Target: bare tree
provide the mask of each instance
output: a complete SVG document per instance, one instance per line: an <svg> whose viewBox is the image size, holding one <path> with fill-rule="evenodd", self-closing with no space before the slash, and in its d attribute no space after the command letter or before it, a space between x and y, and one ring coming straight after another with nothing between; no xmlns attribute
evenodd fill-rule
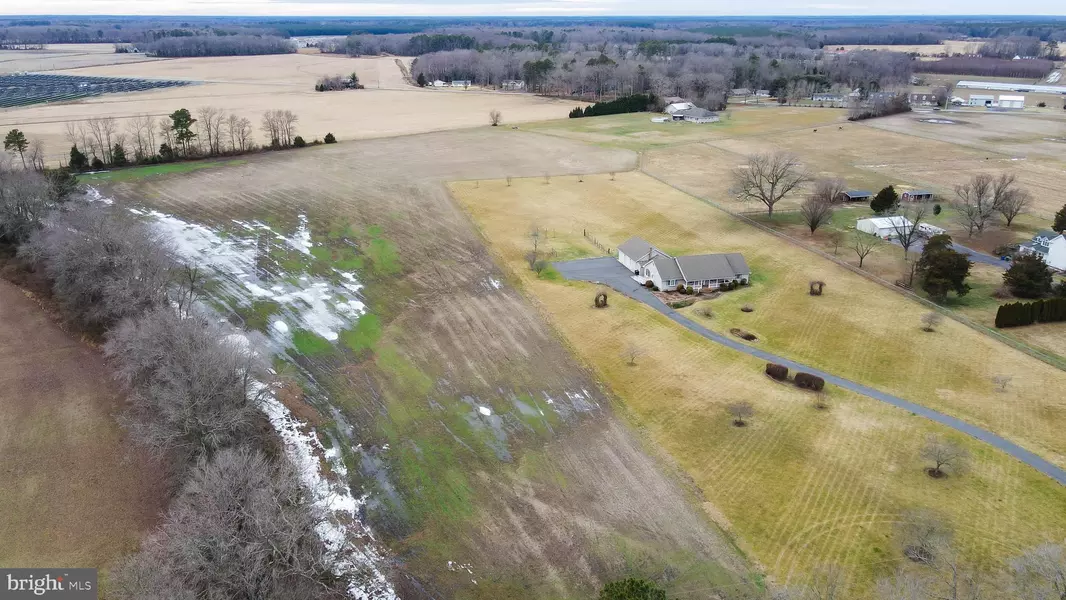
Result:
<svg viewBox="0 0 1066 600"><path fill-rule="evenodd" d="M968 469L971 458L969 451L960 444L952 440L945 439L936 434L927 437L925 442L918 455L934 465L927 470L930 476L939 478L947 475L946 470L956 474L961 474Z"/></svg>
<svg viewBox="0 0 1066 600"><path fill-rule="evenodd" d="M839 249L845 238L843 233L839 231L832 231L829 233L828 240L830 245L833 249L834 256L838 254Z"/></svg>
<svg viewBox="0 0 1066 600"><path fill-rule="evenodd" d="M502 113L498 110L494 109L489 112L490 123L493 127L498 126L502 120Z"/></svg>
<svg viewBox="0 0 1066 600"><path fill-rule="evenodd" d="M176 269L175 286L171 293L173 303L179 316L186 318L191 316L191 311L196 301L202 294L206 281L205 277L198 267L185 263Z"/></svg>
<svg viewBox="0 0 1066 600"><path fill-rule="evenodd" d="M968 236L972 237L975 233L982 233L997 210L994 199L994 179L986 174L977 174L967 183L956 186L955 190L957 198L953 205L957 211L960 224L967 228Z"/></svg>
<svg viewBox="0 0 1066 600"><path fill-rule="evenodd" d="M921 317L922 327L923 331L929 332L933 332L937 326L941 323L943 318L941 314L934 311L932 311L925 314Z"/></svg>
<svg viewBox="0 0 1066 600"><path fill-rule="evenodd" d="M29 155L31 167L38 172L44 171L45 167L45 149L44 142L39 138L33 138L29 143L28 155Z"/></svg>
<svg viewBox="0 0 1066 600"><path fill-rule="evenodd" d="M1009 384L1012 380L1012 376L1006 375L996 375L991 378L992 381L996 386L997 391L1001 392L1005 392Z"/></svg>
<svg viewBox="0 0 1066 600"><path fill-rule="evenodd" d="M138 315L165 303L166 291L171 279L172 261L170 247L162 237L123 212L113 212L104 207L86 205L55 215L19 249L19 254L44 271L52 281L54 296L67 317L86 329L99 331L127 317Z"/></svg>
<svg viewBox="0 0 1066 600"><path fill-rule="evenodd" d="M997 211L1004 217L1007 227L1010 227L1014 219L1020 214L1026 211L1032 202L1032 197L1028 191L1020 189L1012 189L997 202Z"/></svg>
<svg viewBox="0 0 1066 600"><path fill-rule="evenodd" d="M773 217L774 206L788 194L800 187L809 180L809 176L795 155L781 151L770 154L755 154L748 157L746 166L733 171L734 188L738 198L746 200L758 200L767 207L769 219Z"/></svg>
<svg viewBox="0 0 1066 600"><path fill-rule="evenodd" d="M817 195L812 195L805 199L800 208L800 213L805 223L809 229L812 235L821 226L829 221L833 212L833 205Z"/></svg>
<svg viewBox="0 0 1066 600"><path fill-rule="evenodd" d="M1063 600L1066 596L1066 549L1063 544L1045 543L1028 550L1010 562L1011 588L1024 600Z"/></svg>
<svg viewBox="0 0 1066 600"><path fill-rule="evenodd" d="M905 261L907 260L910 248L920 239L921 233L919 226L927 214L928 208L925 204L915 204L903 208L896 216L901 218L892 218L892 228L896 239L903 248Z"/></svg>
<svg viewBox="0 0 1066 600"><path fill-rule="evenodd" d="M228 121L228 128L231 138L231 148L243 152L251 149L252 124L250 120L244 117L239 118L235 115L231 114Z"/></svg>
<svg viewBox="0 0 1066 600"><path fill-rule="evenodd" d="M645 353L643 349L638 345L632 342L627 345L623 351L623 356L626 360L628 366L635 366L638 358L642 357Z"/></svg>
<svg viewBox="0 0 1066 600"><path fill-rule="evenodd" d="M347 597L341 587L348 584L331 573L328 551L315 532L324 522L324 515L315 507L292 467L284 461L270 461L260 452L244 448L232 448L200 461L169 508L159 530L149 536L139 552L114 571L108 590L118 600L153 598L173 600L231 598L272 598L330 600Z"/></svg>
<svg viewBox="0 0 1066 600"><path fill-rule="evenodd" d="M927 600L926 589L928 585L927 578L906 570L899 569L893 576L879 580L876 587L879 600Z"/></svg>
<svg viewBox="0 0 1066 600"><path fill-rule="evenodd" d="M837 178L819 178L814 182L811 197L817 198L823 201L831 204L839 202L843 194L846 190L846 184L844 180Z"/></svg>
<svg viewBox="0 0 1066 600"><path fill-rule="evenodd" d="M856 230L852 231L852 237L850 245L851 249L855 252L859 260L859 268L862 268L866 257L882 245L883 241L878 236L869 234Z"/></svg>
<svg viewBox="0 0 1066 600"><path fill-rule="evenodd" d="M147 313L139 318L125 320L108 334L105 352L116 365L117 376L132 392L130 408L125 418L135 439L158 456L175 456L180 459L179 465L190 465L200 457L253 438L262 386L258 381L265 379L265 368L258 355L250 351L246 341L236 336L229 336L216 324L203 317L179 315L168 307Z"/></svg>
<svg viewBox="0 0 1066 600"><path fill-rule="evenodd" d="M291 111L287 110L276 110L275 113L278 124L278 128L281 139L282 145L287 147L291 146L296 133L295 125L299 118Z"/></svg>
<svg viewBox="0 0 1066 600"><path fill-rule="evenodd" d="M41 226L48 212L55 206L50 198L47 179L40 173L18 169L14 169L0 161L0 244L17 245L29 239Z"/></svg>
<svg viewBox="0 0 1066 600"><path fill-rule="evenodd" d="M261 129L266 136L268 145L276 147L282 145L280 127L276 111L271 110L264 112L261 123Z"/></svg>
<svg viewBox="0 0 1066 600"><path fill-rule="evenodd" d="M940 550L951 542L954 533L946 516L939 512L928 508L912 508L904 511L900 520L896 525L896 535L903 554L912 561L923 563L929 563L936 558Z"/></svg>
<svg viewBox="0 0 1066 600"><path fill-rule="evenodd" d="M175 142L173 134L172 123L171 119L164 117L160 117L157 122L157 127L162 141L161 144L165 144L174 151Z"/></svg>
<svg viewBox="0 0 1066 600"><path fill-rule="evenodd" d="M750 402L744 401L729 403L726 408L732 419L732 423L736 426L741 427L746 426L748 421L754 416L754 407Z"/></svg>
<svg viewBox="0 0 1066 600"><path fill-rule="evenodd" d="M153 120L150 115L137 115L126 120L126 130L133 140L135 156L138 161L142 160L156 153Z"/></svg>

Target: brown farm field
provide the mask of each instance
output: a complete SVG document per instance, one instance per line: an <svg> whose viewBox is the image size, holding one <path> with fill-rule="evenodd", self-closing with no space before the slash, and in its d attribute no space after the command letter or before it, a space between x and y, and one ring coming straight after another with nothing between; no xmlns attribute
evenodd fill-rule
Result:
<svg viewBox="0 0 1066 600"><path fill-rule="evenodd" d="M778 584L803 584L816 569L837 563L849 572L847 597L869 597L873 581L892 572L902 561L891 530L907 507L925 506L947 511L968 557L987 565L1003 559L1035 540L1061 538L1066 521L1056 514L1066 505L1066 489L986 446L965 441L978 458L972 473L940 486L923 474L915 453L925 434L945 432L922 418L834 388L828 392L829 411L816 410L812 397L764 376L761 362L698 337L645 306L612 293L606 310L592 308L595 285L559 281L555 275L536 277L525 264L532 222L544 232L544 244L563 257L596 255L600 251L584 238L583 229L593 232L599 242L613 247L637 231L668 252L742 251L755 272L754 286L705 303L715 312L711 320L688 313L718 332L737 326L760 335L758 345L977 420L991 419L996 430L1013 430L1016 437L1029 437L1031 427L1044 428L1043 441L1029 440L1062 463L1061 447L1052 451L1064 406L1045 402L1039 387L1009 392L1012 409L1006 411L984 373L1031 369L1058 386L1065 375L950 322L925 340L916 323L922 309L899 296L737 222L717 210L638 173L574 178L452 183L451 190L475 220L495 254L618 398L633 423L673 456L701 490L708 513L737 536L738 541ZM743 399L756 405L753 425L740 429L730 426L725 404ZM828 280L830 293L818 299L806 295L808 279ZM624 350L633 343L642 351L632 367ZM1006 423L1020 412L1030 412L1025 425ZM741 303L754 303L755 313L739 312ZM1041 424L1050 412L1061 416Z"/></svg>
<svg viewBox="0 0 1066 600"><path fill-rule="evenodd" d="M235 222L263 221L276 231L290 231L304 214L315 259L304 272L299 254L272 247L261 260L285 268L267 283L296 282L342 260L357 274L369 313L357 319L336 344L303 331L292 358L325 391L312 399L351 462L352 485L375 493L367 518L395 556L397 589L403 598L588 598L607 580L633 574L662 580L671 591L751 588L754 569L700 508L698 491L661 450L614 416L610 396L494 262L468 218L449 197L441 181L449 177L471 179L623 171L635 167L635 156L626 150L590 148L571 141L488 128L357 142L253 157L243 164L111 183L104 191L126 206L145 206L223 231ZM214 298L217 306L268 325L274 314L245 298Z"/></svg>
<svg viewBox="0 0 1066 600"><path fill-rule="evenodd" d="M106 579L106 571L139 547L141 536L155 526L166 497L159 466L140 456L114 418L124 403L99 353L54 324L30 294L0 279L0 454L3 458L0 477L0 567L26 567L54 566L98 568Z"/></svg>
<svg viewBox="0 0 1066 600"><path fill-rule="evenodd" d="M0 75L21 72L41 72L119 64L126 64L160 60L140 54L115 53L113 44L50 44L43 50L5 50L0 56Z"/></svg>
<svg viewBox="0 0 1066 600"><path fill-rule="evenodd" d="M126 94L108 94L70 103L37 105L0 111L0 128L19 127L30 138L43 138L50 161L61 162L67 155L71 144L65 139L66 123L107 116L117 118L120 130L128 118L144 114L161 117L183 107L195 113L199 107L212 106L251 119L258 144L264 142L257 128L263 111L275 109L291 109L299 118L296 132L310 141L331 132L339 139L383 137L486 125L490 109L502 112L504 125L564 117L573 103L527 95L465 90L422 89L405 83L397 61L410 61L402 58L351 58L327 55L292 54L263 56L173 59L73 69L56 73L125 77L168 78L201 82L196 85ZM320 93L314 91L314 84L321 75L345 75L355 71L366 89Z"/></svg>

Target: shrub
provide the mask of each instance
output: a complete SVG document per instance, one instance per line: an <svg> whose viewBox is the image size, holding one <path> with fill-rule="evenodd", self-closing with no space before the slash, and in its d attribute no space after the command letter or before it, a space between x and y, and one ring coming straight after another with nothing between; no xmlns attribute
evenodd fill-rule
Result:
<svg viewBox="0 0 1066 600"><path fill-rule="evenodd" d="M822 391L825 384L824 379L818 376L802 372L800 372L795 374L795 385L800 388L815 391Z"/></svg>
<svg viewBox="0 0 1066 600"><path fill-rule="evenodd" d="M754 312L754 307L749 304L745 304L739 309L743 312L748 313Z"/></svg>
<svg viewBox="0 0 1066 600"><path fill-rule="evenodd" d="M675 289L679 293L683 293L685 292L685 288L684 284L678 284Z"/></svg>
<svg viewBox="0 0 1066 600"><path fill-rule="evenodd" d="M1028 325L1039 322L1045 323L1066 321L1066 298L1060 297L1054 297L1027 303L1018 302L1001 305L997 311L995 322L996 328L1002 328Z"/></svg>
<svg viewBox="0 0 1066 600"><path fill-rule="evenodd" d="M687 286L685 289L685 293L690 295L694 294L694 288L691 286Z"/></svg>
<svg viewBox="0 0 1066 600"><path fill-rule="evenodd" d="M699 315L706 318L713 318L714 314L712 308L708 305L705 304L694 311Z"/></svg>
<svg viewBox="0 0 1066 600"><path fill-rule="evenodd" d="M672 302L668 305L672 308L677 309L684 308L691 305L695 303L695 299L690 298Z"/></svg>
<svg viewBox="0 0 1066 600"><path fill-rule="evenodd" d="M302 148L307 145L306 141L300 136L296 136L293 141L293 145L297 148Z"/></svg>
<svg viewBox="0 0 1066 600"><path fill-rule="evenodd" d="M329 144L337 143L335 142L337 141L335 137L332 133L327 133L325 137L324 138L324 143Z"/></svg>
<svg viewBox="0 0 1066 600"><path fill-rule="evenodd" d="M933 205L933 214L936 215L940 215L942 211L942 206L938 203Z"/></svg>
<svg viewBox="0 0 1066 600"><path fill-rule="evenodd" d="M783 365L772 363L767 363L765 371L767 375L779 381L783 381L787 379L788 375L788 368Z"/></svg>
<svg viewBox="0 0 1066 600"><path fill-rule="evenodd" d="M1042 101L1040 102L1038 102L1037 106L1041 108L1045 108L1047 106L1046 102Z"/></svg>
<svg viewBox="0 0 1066 600"><path fill-rule="evenodd" d="M649 280L645 282L644 287L651 289L655 287L653 281Z"/></svg>
<svg viewBox="0 0 1066 600"><path fill-rule="evenodd" d="M657 285L656 287L653 283L652 290L657 292L661 290L659 289Z"/></svg>
<svg viewBox="0 0 1066 600"><path fill-rule="evenodd" d="M105 165L99 157L96 157L92 160L91 165L93 169L98 170L103 169Z"/></svg>

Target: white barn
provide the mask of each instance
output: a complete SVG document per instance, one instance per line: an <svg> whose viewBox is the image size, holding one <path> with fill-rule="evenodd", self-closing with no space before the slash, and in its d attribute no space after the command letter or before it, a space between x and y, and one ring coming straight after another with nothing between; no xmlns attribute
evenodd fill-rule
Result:
<svg viewBox="0 0 1066 600"><path fill-rule="evenodd" d="M998 101L999 108L1014 109L1024 109L1025 105L1025 96L1017 95L1000 95Z"/></svg>
<svg viewBox="0 0 1066 600"><path fill-rule="evenodd" d="M968 101L968 106L980 106L991 107L996 106L996 99L994 95L970 94Z"/></svg>
<svg viewBox="0 0 1066 600"><path fill-rule="evenodd" d="M909 232L913 225L909 220L902 216L892 216L888 217L875 217L857 220L856 229L863 232L885 239L889 239L897 236L897 230L901 230L905 232Z"/></svg>

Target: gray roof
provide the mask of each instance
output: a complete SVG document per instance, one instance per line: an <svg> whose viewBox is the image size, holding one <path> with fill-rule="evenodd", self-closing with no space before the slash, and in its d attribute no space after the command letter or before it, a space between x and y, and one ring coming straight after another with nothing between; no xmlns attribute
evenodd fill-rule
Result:
<svg viewBox="0 0 1066 600"><path fill-rule="evenodd" d="M742 255L738 253L729 253L727 254L714 254L678 257L676 261L686 281L696 281L716 279L730 279L738 275L746 275L751 273Z"/></svg>
<svg viewBox="0 0 1066 600"><path fill-rule="evenodd" d="M906 191L904 193L912 196L921 195L929 195L929 196L933 195L933 192L928 190L912 190Z"/></svg>
<svg viewBox="0 0 1066 600"><path fill-rule="evenodd" d="M663 255L655 257L652 261L660 277L664 281L674 279L682 279L683 276L677 265L677 259Z"/></svg>
<svg viewBox="0 0 1066 600"><path fill-rule="evenodd" d="M1029 243L1022 243L1019 247L1029 249L1029 250L1040 254L1045 255L1049 253L1049 248L1041 244Z"/></svg>
<svg viewBox="0 0 1066 600"><path fill-rule="evenodd" d="M633 237L618 246L618 251L635 260L642 258L655 248L648 242L638 237Z"/></svg>
<svg viewBox="0 0 1066 600"><path fill-rule="evenodd" d="M1041 230L1033 237L1044 237L1049 239L1053 239L1059 236L1060 234L1056 232L1049 230Z"/></svg>
<svg viewBox="0 0 1066 600"><path fill-rule="evenodd" d="M873 196L872 192L865 190L848 190L843 193L851 198L862 197L869 197Z"/></svg>

